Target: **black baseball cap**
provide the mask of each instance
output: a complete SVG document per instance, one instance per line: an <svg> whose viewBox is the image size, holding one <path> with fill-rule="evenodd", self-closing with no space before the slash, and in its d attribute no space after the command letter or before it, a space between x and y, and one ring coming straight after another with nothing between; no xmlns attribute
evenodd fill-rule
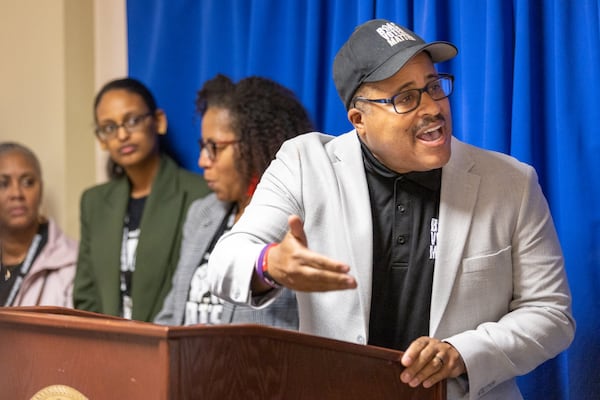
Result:
<svg viewBox="0 0 600 400"><path fill-rule="evenodd" d="M384 80L392 76L398 71L413 57L423 51L427 51L434 63L446 61L454 57L458 52L457 48L449 42L437 41L427 43L420 37L408 29L385 19L377 19L368 21L357 27L347 41L338 52L334 60L333 69L333 77L336 88L346 108L349 109L356 90L365 82L374 82Z"/></svg>

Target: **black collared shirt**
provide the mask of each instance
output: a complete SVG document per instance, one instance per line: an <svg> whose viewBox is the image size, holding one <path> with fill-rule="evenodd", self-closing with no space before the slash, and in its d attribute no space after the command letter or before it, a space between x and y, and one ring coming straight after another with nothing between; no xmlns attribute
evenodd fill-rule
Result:
<svg viewBox="0 0 600 400"><path fill-rule="evenodd" d="M370 196L373 224L373 270L372 293L369 329L369 344L400 350L405 350L412 341L419 337L428 335L435 254L437 239L437 227L441 180L441 169L424 172L413 172L405 174L399 174L389 169L379 162L361 141L363 156Z"/></svg>

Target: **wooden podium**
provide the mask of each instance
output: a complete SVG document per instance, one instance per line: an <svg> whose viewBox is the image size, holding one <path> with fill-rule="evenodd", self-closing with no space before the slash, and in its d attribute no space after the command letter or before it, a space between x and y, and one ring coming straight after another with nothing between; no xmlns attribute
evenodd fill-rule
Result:
<svg viewBox="0 0 600 400"><path fill-rule="evenodd" d="M445 381L429 389L411 388L398 380L402 367L399 362L401 352L370 346L365 346L257 325L238 325L179 327L168 327L56 307L16 307L0 309L0 397L8 399L60 400L91 399L214 400L241 399L344 399L442 400L446 398Z"/></svg>

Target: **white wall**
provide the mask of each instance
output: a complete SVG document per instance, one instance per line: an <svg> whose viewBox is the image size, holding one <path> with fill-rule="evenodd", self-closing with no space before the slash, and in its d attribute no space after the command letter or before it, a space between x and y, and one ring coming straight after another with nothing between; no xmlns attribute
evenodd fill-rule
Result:
<svg viewBox="0 0 600 400"><path fill-rule="evenodd" d="M56 220L71 237L79 238L79 199L83 189L104 180L104 156L99 150L93 134L92 102L95 91L107 80L125 75L127 70L126 53L125 0L0 0L0 123L0 141L18 141L30 147L38 156L42 165L44 181L44 199L42 212Z"/></svg>
<svg viewBox="0 0 600 400"><path fill-rule="evenodd" d="M126 76L128 68L127 57L126 0L94 0L94 56L95 78L94 82L95 92L101 88L103 84L115 78ZM107 153L101 150L99 146L96 146L96 180L99 182L107 180L105 168L107 157Z"/></svg>

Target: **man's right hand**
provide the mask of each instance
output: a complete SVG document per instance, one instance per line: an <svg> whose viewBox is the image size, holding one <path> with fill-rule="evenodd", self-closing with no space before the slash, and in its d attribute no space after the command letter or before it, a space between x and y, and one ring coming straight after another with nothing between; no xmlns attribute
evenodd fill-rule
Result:
<svg viewBox="0 0 600 400"><path fill-rule="evenodd" d="M297 215L293 215L288 218L289 231L281 242L269 250L267 263L270 276L280 284L296 291L314 292L350 289L358 287L356 281L349 273L350 267L343 263L331 259L308 249L302 220ZM268 286L264 283L256 288L259 279L254 279L253 286L258 291L268 290Z"/></svg>

